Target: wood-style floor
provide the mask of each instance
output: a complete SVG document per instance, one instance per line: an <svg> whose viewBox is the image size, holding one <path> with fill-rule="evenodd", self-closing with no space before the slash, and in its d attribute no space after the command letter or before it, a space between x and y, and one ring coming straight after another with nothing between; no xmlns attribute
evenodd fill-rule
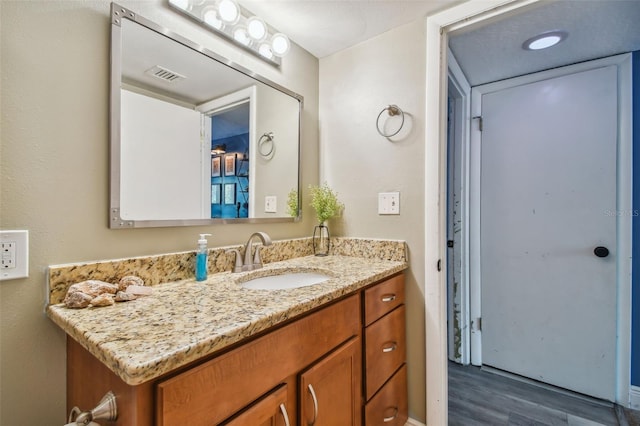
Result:
<svg viewBox="0 0 640 426"><path fill-rule="evenodd" d="M607 426L634 425L625 421L618 422L615 408L611 406L547 388L506 377L471 366L463 366L449 362L449 426L473 426L478 425L503 426L554 426L559 425L582 426Z"/></svg>

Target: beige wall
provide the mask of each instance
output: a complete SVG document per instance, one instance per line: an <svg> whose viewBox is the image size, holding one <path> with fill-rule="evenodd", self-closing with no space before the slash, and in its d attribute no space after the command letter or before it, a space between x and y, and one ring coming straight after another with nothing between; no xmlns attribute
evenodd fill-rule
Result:
<svg viewBox="0 0 640 426"><path fill-rule="evenodd" d="M320 119L321 179L336 189L345 205L344 216L338 225L341 234L356 237L404 239L408 242L411 267L407 275L407 332L410 417L424 422L425 417L424 238L424 142L425 67L426 53L424 21L420 19L328 57L320 60ZM376 117L388 104L396 104L408 114L401 141L390 142L376 132ZM400 216L381 216L377 214L377 193L400 191Z"/></svg>
<svg viewBox="0 0 640 426"><path fill-rule="evenodd" d="M0 282L0 424L9 426L36 425L59 425L65 423L65 335L43 315L46 266L52 264L160 253L195 249L198 232L210 232L212 245L243 243L251 232L264 229L275 239L310 235L313 224L312 216L307 211L303 223L258 225L220 225L207 227L108 230L108 115L110 22L108 1L1 0L0 5L1 78L0 229L28 229L30 233L30 278ZM295 46L279 70L210 35L169 9L164 0L133 1L119 0L121 4L154 21L194 40L304 96L302 131L303 188L318 181L318 60Z"/></svg>

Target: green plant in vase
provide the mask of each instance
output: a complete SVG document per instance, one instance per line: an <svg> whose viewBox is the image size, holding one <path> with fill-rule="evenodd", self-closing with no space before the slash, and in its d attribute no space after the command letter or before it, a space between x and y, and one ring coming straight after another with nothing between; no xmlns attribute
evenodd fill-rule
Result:
<svg viewBox="0 0 640 426"><path fill-rule="evenodd" d="M314 227L313 242L314 253L319 256L325 256L329 254L330 246L330 237L328 228L325 223L330 219L339 215L344 206L338 199L337 193L330 188L326 182L322 186L309 185L311 200L310 206L314 209L318 221L318 225Z"/></svg>

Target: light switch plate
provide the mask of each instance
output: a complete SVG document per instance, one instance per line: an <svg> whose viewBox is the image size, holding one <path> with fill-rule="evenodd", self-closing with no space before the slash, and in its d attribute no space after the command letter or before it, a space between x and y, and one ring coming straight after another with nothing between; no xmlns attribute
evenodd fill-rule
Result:
<svg viewBox="0 0 640 426"><path fill-rule="evenodd" d="M400 193L398 192L389 192L385 193L378 193L378 214L383 215L400 215L400 203L399 205Z"/></svg>
<svg viewBox="0 0 640 426"><path fill-rule="evenodd" d="M28 230L16 230L14 231L0 231L0 280L8 280L28 277L29 264L28 257Z"/></svg>
<svg viewBox="0 0 640 426"><path fill-rule="evenodd" d="M277 213L277 197L275 196L265 196L265 213Z"/></svg>

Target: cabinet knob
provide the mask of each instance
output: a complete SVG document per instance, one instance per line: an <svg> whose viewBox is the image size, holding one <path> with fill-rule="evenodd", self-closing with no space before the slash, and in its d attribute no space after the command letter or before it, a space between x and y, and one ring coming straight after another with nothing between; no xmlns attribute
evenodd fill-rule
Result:
<svg viewBox="0 0 640 426"><path fill-rule="evenodd" d="M392 294L382 295L381 300L382 302L386 303L394 301L396 299L396 295L394 294Z"/></svg>
<svg viewBox="0 0 640 426"><path fill-rule="evenodd" d="M398 415L399 412L398 407L393 407L394 412L392 416L382 418L384 423L390 422L396 419Z"/></svg>
<svg viewBox="0 0 640 426"><path fill-rule="evenodd" d="M383 347L382 350L383 353L387 353L395 351L397 348L397 342L388 342L391 344Z"/></svg>

